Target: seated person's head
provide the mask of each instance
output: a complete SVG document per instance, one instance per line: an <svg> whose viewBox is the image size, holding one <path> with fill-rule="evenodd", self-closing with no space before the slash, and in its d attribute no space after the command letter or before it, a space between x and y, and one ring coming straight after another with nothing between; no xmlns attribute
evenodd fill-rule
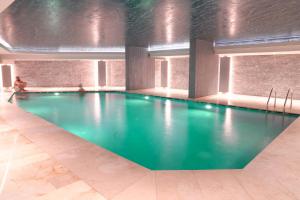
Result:
<svg viewBox="0 0 300 200"><path fill-rule="evenodd" d="M21 80L19 76L16 76L16 81L20 81Z"/></svg>

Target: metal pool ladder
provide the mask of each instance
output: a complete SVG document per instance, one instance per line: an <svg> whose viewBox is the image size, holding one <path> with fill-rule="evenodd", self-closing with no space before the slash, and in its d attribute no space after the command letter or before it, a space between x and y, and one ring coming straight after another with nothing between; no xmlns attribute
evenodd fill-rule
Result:
<svg viewBox="0 0 300 200"><path fill-rule="evenodd" d="M9 103L11 103L11 101L16 92L13 92L13 93L8 100Z"/></svg>
<svg viewBox="0 0 300 200"><path fill-rule="evenodd" d="M277 99L277 94L275 90L274 92L274 88L272 88L269 94L269 95L266 107L266 111L269 111L269 104L272 96L273 90L275 95L274 98L274 108L275 110Z"/></svg>
<svg viewBox="0 0 300 200"><path fill-rule="evenodd" d="M286 110L286 106L289 96L289 94L291 94L290 97L290 111L292 109L293 101L293 90L292 92L290 88L289 87L285 100L283 110L283 114L285 114Z"/></svg>

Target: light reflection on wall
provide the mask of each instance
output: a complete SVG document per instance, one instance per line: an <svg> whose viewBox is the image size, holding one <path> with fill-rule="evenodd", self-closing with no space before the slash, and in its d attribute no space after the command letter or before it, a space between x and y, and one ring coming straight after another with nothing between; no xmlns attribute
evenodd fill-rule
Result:
<svg viewBox="0 0 300 200"><path fill-rule="evenodd" d="M110 77L110 72L109 74L110 66L109 68L107 62L105 62L105 86L106 88L109 84L108 85Z"/></svg>
<svg viewBox="0 0 300 200"><path fill-rule="evenodd" d="M99 84L99 77L98 66L98 62L96 59L94 62L94 71L95 69L94 74L94 84L95 88L98 88Z"/></svg>
<svg viewBox="0 0 300 200"><path fill-rule="evenodd" d="M167 6L167 12L165 12L165 19L166 29L165 34L167 35L165 35L167 43L171 43L173 38L174 32L174 23L172 23L172 20L176 19L175 18L175 12L174 14L175 10L176 9L172 9L172 5L169 1L165 2L167 3L166 8Z"/></svg>
<svg viewBox="0 0 300 200"><path fill-rule="evenodd" d="M3 92L3 84L2 71L2 66L0 63L0 92Z"/></svg>
<svg viewBox="0 0 300 200"><path fill-rule="evenodd" d="M171 89L171 85L172 75L172 70L171 61L169 57L166 58L166 59L168 63L167 64L167 88L170 89Z"/></svg>
<svg viewBox="0 0 300 200"><path fill-rule="evenodd" d="M61 8L61 6L60 1L46 1L47 3L47 12L44 13L47 20L47 22L50 26L49 25L50 30L56 30L60 27L61 17L61 13L63 13L60 8Z"/></svg>
<svg viewBox="0 0 300 200"><path fill-rule="evenodd" d="M90 31L93 43L94 46L98 46L100 42L100 35L101 25L101 21L100 17L95 18L92 22L91 27L91 31Z"/></svg>
<svg viewBox="0 0 300 200"><path fill-rule="evenodd" d="M9 64L11 69L11 86L13 87L14 86L15 74L15 65L13 64Z"/></svg>
<svg viewBox="0 0 300 200"><path fill-rule="evenodd" d="M229 94L232 94L233 92L233 81L234 77L233 76L234 72L233 74L234 66L234 57L230 57L230 62L229 60L230 64L229 79Z"/></svg>
<svg viewBox="0 0 300 200"><path fill-rule="evenodd" d="M230 5L229 10L229 34L231 37L235 36L238 26L237 28L238 8L238 4L237 0L233 0L231 4L228 5Z"/></svg>

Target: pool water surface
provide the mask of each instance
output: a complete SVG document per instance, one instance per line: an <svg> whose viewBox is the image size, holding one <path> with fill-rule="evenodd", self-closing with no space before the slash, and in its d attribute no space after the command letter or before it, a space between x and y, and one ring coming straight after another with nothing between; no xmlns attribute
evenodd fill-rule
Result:
<svg viewBox="0 0 300 200"><path fill-rule="evenodd" d="M182 100L178 100L117 92L94 92L82 94L69 92L70 93L44 93L16 94L13 100L18 106L82 138L152 170L189 170L212 169L242 169L288 126L299 116L295 115L284 115L277 113L241 108L209 104Z"/></svg>

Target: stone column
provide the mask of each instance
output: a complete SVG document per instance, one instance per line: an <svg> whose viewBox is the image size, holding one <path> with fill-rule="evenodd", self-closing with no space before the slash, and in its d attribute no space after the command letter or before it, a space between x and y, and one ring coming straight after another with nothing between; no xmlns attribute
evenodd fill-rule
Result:
<svg viewBox="0 0 300 200"><path fill-rule="evenodd" d="M219 57L214 52L213 42L195 39L192 39L190 49L190 62L189 85L189 98L195 98L207 96L217 94L218 90L218 79Z"/></svg>
<svg viewBox="0 0 300 200"><path fill-rule="evenodd" d="M154 88L155 86L155 62L154 58L150 58L148 55L147 48L143 47L140 47L126 46L126 90L134 90L141 89Z"/></svg>

